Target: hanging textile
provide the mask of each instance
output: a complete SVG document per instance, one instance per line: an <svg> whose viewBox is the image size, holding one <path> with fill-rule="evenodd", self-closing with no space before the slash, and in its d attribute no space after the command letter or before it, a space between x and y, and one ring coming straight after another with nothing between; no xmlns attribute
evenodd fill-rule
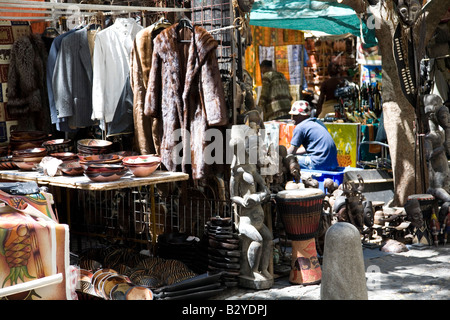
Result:
<svg viewBox="0 0 450 320"><path fill-rule="evenodd" d="M254 45L269 46L283 46L299 44L304 44L304 31L294 30L273 28L256 26L251 26L253 43Z"/></svg>
<svg viewBox="0 0 450 320"><path fill-rule="evenodd" d="M151 116L163 121L161 144L161 152L162 164L170 171L180 171L180 165L183 172L192 173L192 179L201 179L206 177L210 168L206 156L206 150L208 143L205 138L206 132L210 127L223 128L228 122L224 90L221 78L216 55L217 41L204 28L197 26L193 26L192 31L187 28L182 28L178 34L176 24L162 31L154 40L153 55L144 112L146 116ZM181 134L181 139L174 135Z"/></svg>
<svg viewBox="0 0 450 320"><path fill-rule="evenodd" d="M144 110L145 96L147 88L152 59L153 45L153 39L163 30L171 25L168 21L162 19L137 33L131 53L130 66L130 82L133 93L133 117L135 132L135 141L136 149L142 154L160 154L159 145L159 136L158 121L149 117L144 117Z"/></svg>
<svg viewBox="0 0 450 320"><path fill-rule="evenodd" d="M16 119L12 117L8 114L6 109L7 103L8 72L11 55L11 50L14 42L24 36L31 34L31 28L28 22L4 21L0 20L0 95L0 142L7 142L9 138L10 127L17 124Z"/></svg>
<svg viewBox="0 0 450 320"><path fill-rule="evenodd" d="M301 63L303 59L303 68L308 66L307 62L309 59L306 49L304 45L287 45L288 53L288 63L289 71L288 69L290 84L293 85L299 85L303 84L303 89L307 89L307 82L305 72L303 72L303 80L302 77L302 65Z"/></svg>
<svg viewBox="0 0 450 320"><path fill-rule="evenodd" d="M274 28L255 26L251 25L252 39L252 45L248 47L245 53L245 68L250 73L254 80L256 86L261 86L261 74L259 65L261 62L261 52L260 54L261 47L273 47L276 51L278 46L299 45L304 43L304 32L297 30L280 29ZM289 80L288 67L287 63L282 59L287 59L287 52L285 55L281 56L277 62L278 57L272 60L277 70L285 74ZM280 71L279 66L277 63L281 64L280 68L284 69L286 71Z"/></svg>
<svg viewBox="0 0 450 320"><path fill-rule="evenodd" d="M138 32L143 29L133 18L117 18L113 25L99 32L96 36L93 57L93 66L92 109L92 120L101 120L101 128L105 130L105 124L112 121L129 72L129 66L130 54L133 46L133 42Z"/></svg>

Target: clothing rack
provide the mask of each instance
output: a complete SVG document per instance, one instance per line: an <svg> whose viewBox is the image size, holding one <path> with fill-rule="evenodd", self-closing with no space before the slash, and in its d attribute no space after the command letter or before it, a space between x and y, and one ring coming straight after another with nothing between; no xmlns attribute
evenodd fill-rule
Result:
<svg viewBox="0 0 450 320"><path fill-rule="evenodd" d="M127 13L138 12L190 12L190 9L186 8L155 7L137 6L109 5L85 4L69 3L45 2L18 0L0 0L0 12L5 13L4 17L2 13L2 19L7 20L42 20L47 21L57 19L58 16L76 15L87 16L94 14L92 11L99 11ZM18 12L35 14L39 14L39 16L5 16L9 13L16 13Z"/></svg>

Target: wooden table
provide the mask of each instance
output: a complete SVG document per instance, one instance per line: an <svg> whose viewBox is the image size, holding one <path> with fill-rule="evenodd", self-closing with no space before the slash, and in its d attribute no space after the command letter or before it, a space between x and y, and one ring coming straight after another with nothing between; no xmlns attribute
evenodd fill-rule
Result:
<svg viewBox="0 0 450 320"><path fill-rule="evenodd" d="M86 190L99 191L111 190L123 188L128 188L146 185L154 185L162 183L181 181L188 180L189 176L188 174L179 172L171 172L159 170L156 171L147 177L136 177L130 173L128 173L117 181L107 182L94 182L85 176L66 176L68 175L50 177L36 171L8 170L0 170L0 179L14 181L18 181L22 182L33 181L41 185L50 185L60 187Z"/></svg>
<svg viewBox="0 0 450 320"><path fill-rule="evenodd" d="M129 188L150 185L152 219L153 223L153 234L156 235L155 222L155 210L154 185L164 183L181 181L185 181L189 179L189 175L185 173L157 170L148 177L136 177L130 173L128 173L117 181L107 182L94 182L85 176L71 176L63 175L51 177L36 171L10 170L0 170L0 180L27 182L33 181L40 185L49 185L57 187L76 189L80 190L99 191L115 190L125 188ZM68 224L70 227L70 198L68 195L67 212ZM152 237L153 248L155 249L156 237Z"/></svg>

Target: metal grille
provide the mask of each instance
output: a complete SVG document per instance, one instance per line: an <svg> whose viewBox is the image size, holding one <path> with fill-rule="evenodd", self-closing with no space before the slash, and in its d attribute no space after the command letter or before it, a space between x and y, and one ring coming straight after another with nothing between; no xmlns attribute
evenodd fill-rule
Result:
<svg viewBox="0 0 450 320"><path fill-rule="evenodd" d="M219 45L217 49L217 55L220 69L232 73L233 67L233 63L232 59L233 55L233 35L234 29L227 29L225 28L233 25L234 16L232 13L232 5L231 0L191 0L192 20L193 24L200 25L208 31L212 31L212 36L218 41Z"/></svg>
<svg viewBox="0 0 450 320"><path fill-rule="evenodd" d="M218 216L225 217L231 217L232 207L230 202L202 197L189 197L182 195L173 195L163 196L155 187L153 204L151 195L153 189L149 186L106 191L96 191L76 190L72 202L70 216L70 229L74 239L72 245L78 248L73 251L80 251L85 248L104 241L125 243L129 243L142 248L149 249L156 240L158 235L165 233L184 233L199 237L203 236L206 222L212 217Z"/></svg>

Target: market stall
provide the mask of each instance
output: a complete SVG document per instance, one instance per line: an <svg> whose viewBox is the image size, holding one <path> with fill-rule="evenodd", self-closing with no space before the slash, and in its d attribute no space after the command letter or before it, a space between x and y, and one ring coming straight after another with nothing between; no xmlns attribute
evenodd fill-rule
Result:
<svg viewBox="0 0 450 320"><path fill-rule="evenodd" d="M33 16L10 17L0 24L1 42L0 149L0 186L8 182L33 183L40 188L22 196L32 199L42 191L53 196L38 210L51 215L52 224L62 225L69 240L58 260L62 265L39 269L39 259L16 268L1 254L0 263L13 270L2 275L3 287L0 296L10 300L14 288L27 293L37 277L45 285L66 286L65 294L72 299L145 300L206 299L235 286L256 290L271 289L277 276L288 276L291 284L320 284L325 232L333 223L348 222L358 229L362 244L380 247L387 238L431 245L444 240L443 232L439 236L436 216L448 218L438 194L410 194L412 204L395 210L386 206L393 189L390 150L381 127L384 67L365 15L363 20L345 6L317 1L267 2L223 1L206 4L202 1L166 3L158 7L79 4L74 15L68 15L69 4L48 2L33 4L23 0L12 0L2 3L2 10L31 12ZM301 155L292 151L295 125L288 117L265 121L260 106L261 64L263 60L271 62L287 78L293 107L296 100L308 100L309 104L295 104L297 115L311 116L324 83L334 77L328 68L330 61L339 66L340 83L317 128L336 146L336 163L332 170L300 168ZM4 222L0 254L30 233L18 223ZM22 209L18 195L5 195L8 212ZM66 271L69 265L79 268L73 280ZM36 20L47 25L42 32L32 28ZM417 210L423 214L424 224L413 222ZM430 128L449 127L430 120ZM54 258L45 252L45 262ZM441 169L442 160L432 164ZM76 289L66 283L76 281Z"/></svg>

